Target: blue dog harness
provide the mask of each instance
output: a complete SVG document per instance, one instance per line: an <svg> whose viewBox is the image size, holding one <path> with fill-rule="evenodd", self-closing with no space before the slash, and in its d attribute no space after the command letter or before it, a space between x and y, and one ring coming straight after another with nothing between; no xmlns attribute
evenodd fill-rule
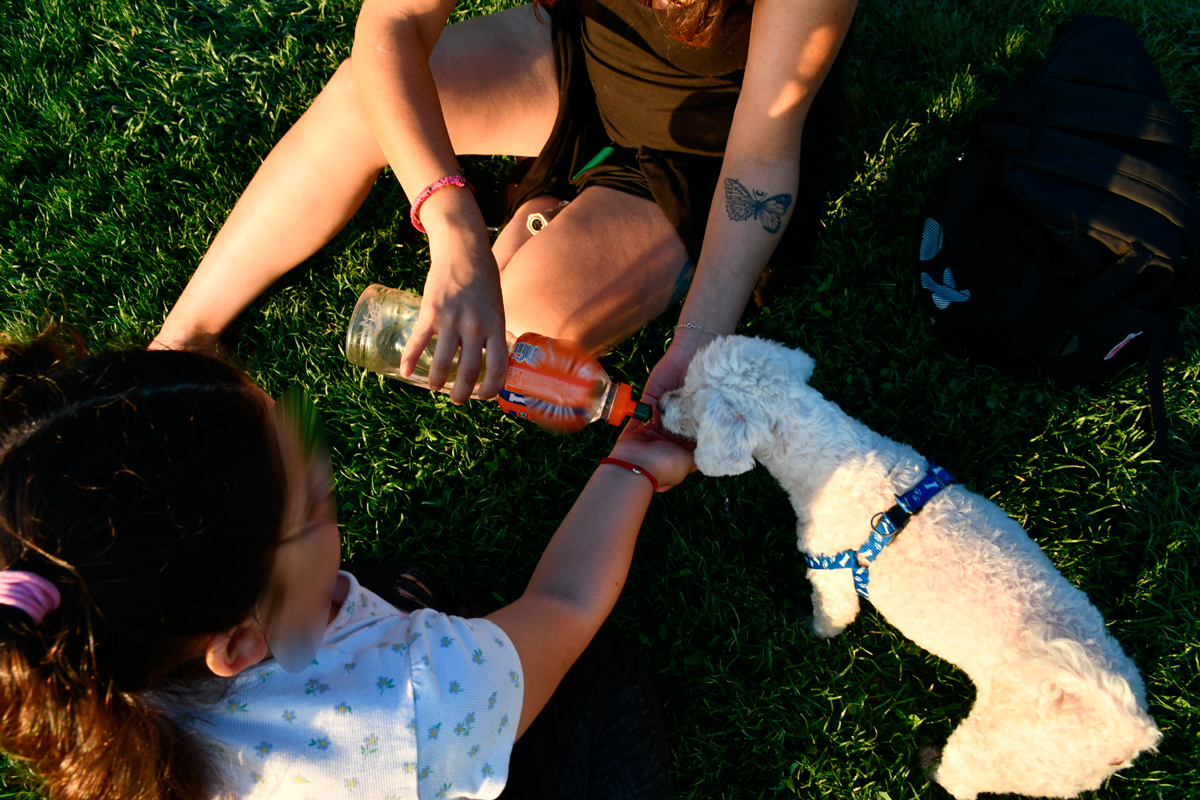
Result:
<svg viewBox="0 0 1200 800"><path fill-rule="evenodd" d="M921 508L944 488L955 481L952 475L931 460L927 473L918 484L903 495L896 497L896 505L875 517L872 530L866 542L856 550L846 550L833 555L803 555L811 569L829 569L848 568L852 570L855 591L861 596L868 599L869 565L895 537ZM860 566L860 555L868 566Z"/></svg>

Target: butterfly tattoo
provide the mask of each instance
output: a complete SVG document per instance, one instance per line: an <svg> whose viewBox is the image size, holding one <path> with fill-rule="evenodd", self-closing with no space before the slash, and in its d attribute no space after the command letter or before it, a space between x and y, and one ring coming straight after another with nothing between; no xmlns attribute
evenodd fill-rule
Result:
<svg viewBox="0 0 1200 800"><path fill-rule="evenodd" d="M788 194L780 194L767 198L765 191L749 190L738 180L727 177L724 182L726 197L726 207L729 218L734 221L743 221L754 218L760 221L766 231L773 234L778 232L781 228L783 216L792 203L792 196Z"/></svg>

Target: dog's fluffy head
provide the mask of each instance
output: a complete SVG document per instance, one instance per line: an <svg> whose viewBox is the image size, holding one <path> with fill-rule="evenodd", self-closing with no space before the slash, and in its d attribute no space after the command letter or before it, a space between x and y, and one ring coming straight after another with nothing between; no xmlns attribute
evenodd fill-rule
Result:
<svg viewBox="0 0 1200 800"><path fill-rule="evenodd" d="M699 352L689 366L684 386L665 395L659 405L663 424L669 431L696 440L695 460L699 471L710 476L734 475L753 468L755 451L772 441L772 424L780 409L787 408L806 387L815 365L814 360L805 353L768 340L741 336L719 337Z"/></svg>

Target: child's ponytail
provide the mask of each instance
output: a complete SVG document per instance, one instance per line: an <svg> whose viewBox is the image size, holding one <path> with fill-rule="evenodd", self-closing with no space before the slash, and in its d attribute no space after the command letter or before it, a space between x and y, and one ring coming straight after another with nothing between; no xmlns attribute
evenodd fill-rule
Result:
<svg viewBox="0 0 1200 800"><path fill-rule="evenodd" d="M196 799L209 796L208 767L201 743L182 736L171 721L139 697L90 680L84 670L70 670L78 675L69 679L52 663L40 663L41 638L15 609L0 607L0 739L9 756L25 762L41 777L54 800L89 800L106 797L136 800Z"/></svg>
<svg viewBox="0 0 1200 800"><path fill-rule="evenodd" d="M231 629L251 616L269 579L283 515L284 481L266 397L235 369L215 360L191 353L130 351L81 358L78 345L43 339L27 345L0 345L0 569L27 572L51 583L61 599L38 624L22 607L0 601L0 750L27 763L43 778L50 797L66 800L196 800L213 795L207 748L195 737L186 737L159 709L166 703L221 691L203 665L204 642L208 634Z"/></svg>

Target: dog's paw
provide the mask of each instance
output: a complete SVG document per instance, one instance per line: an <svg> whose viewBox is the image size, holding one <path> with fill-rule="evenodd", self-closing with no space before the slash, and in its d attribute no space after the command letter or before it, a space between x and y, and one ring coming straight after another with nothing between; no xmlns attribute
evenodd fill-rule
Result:
<svg viewBox="0 0 1200 800"><path fill-rule="evenodd" d="M839 625L833 624L827 620L822 620L820 616L814 615L811 619L808 627L810 632L815 638L824 639L830 639L836 637L846 629L847 625Z"/></svg>

